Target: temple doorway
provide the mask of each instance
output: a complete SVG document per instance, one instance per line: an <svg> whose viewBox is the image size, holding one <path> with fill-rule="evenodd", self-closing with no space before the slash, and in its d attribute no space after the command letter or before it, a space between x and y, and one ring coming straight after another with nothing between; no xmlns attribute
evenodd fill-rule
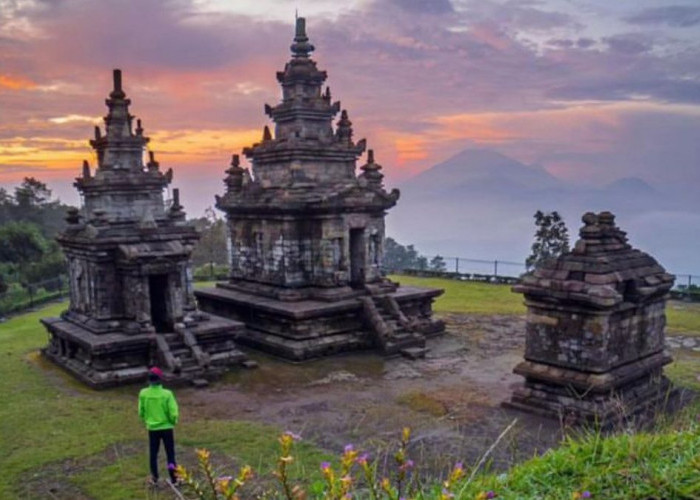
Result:
<svg viewBox="0 0 700 500"><path fill-rule="evenodd" d="M149 276L149 288L151 317L151 321L157 332L167 332L172 331L173 326L168 313L168 288L169 282L167 274L157 274Z"/></svg>
<svg viewBox="0 0 700 500"><path fill-rule="evenodd" d="M350 229L349 249L350 253L350 283L353 288L361 288L364 284L365 246L365 232L364 228L359 228L357 229Z"/></svg>

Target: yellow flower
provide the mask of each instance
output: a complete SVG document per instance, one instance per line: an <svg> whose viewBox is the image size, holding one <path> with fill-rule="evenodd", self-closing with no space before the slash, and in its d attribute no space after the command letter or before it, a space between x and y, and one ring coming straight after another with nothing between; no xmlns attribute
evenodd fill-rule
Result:
<svg viewBox="0 0 700 500"><path fill-rule="evenodd" d="M207 461L208 460L210 456L210 452L208 450L204 449L196 449L196 453L199 460L203 461Z"/></svg>
<svg viewBox="0 0 700 500"><path fill-rule="evenodd" d="M402 441L404 442L408 442L410 438L411 433L411 429L408 427L404 427L402 433Z"/></svg>

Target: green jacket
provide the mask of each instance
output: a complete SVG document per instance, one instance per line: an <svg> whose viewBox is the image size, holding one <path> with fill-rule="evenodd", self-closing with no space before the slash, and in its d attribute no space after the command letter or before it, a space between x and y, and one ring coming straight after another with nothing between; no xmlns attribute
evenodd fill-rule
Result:
<svg viewBox="0 0 700 500"><path fill-rule="evenodd" d="M179 412L177 403L173 394L170 390L164 388L159 384L154 384L141 390L139 396L138 410L140 419L145 423L146 427L149 431L171 429L177 424L179 416Z"/></svg>

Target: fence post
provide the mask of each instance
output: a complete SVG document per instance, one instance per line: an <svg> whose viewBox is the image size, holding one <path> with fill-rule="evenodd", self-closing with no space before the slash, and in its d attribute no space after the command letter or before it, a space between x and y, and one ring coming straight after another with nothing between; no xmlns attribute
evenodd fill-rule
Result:
<svg viewBox="0 0 700 500"><path fill-rule="evenodd" d="M494 262L494 278L497 278L498 276L498 262L496 259Z"/></svg>
<svg viewBox="0 0 700 500"><path fill-rule="evenodd" d="M456 265L455 270L456 274L459 274L459 257L456 257Z"/></svg>

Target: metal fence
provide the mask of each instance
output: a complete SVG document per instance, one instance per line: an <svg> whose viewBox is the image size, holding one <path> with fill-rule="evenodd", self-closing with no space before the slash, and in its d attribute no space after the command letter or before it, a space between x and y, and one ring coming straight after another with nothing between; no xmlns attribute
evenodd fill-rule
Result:
<svg viewBox="0 0 700 500"><path fill-rule="evenodd" d="M490 260L461 257L445 257L437 255L426 258L422 267L412 267L399 271L409 275L429 277L442 277L470 281L475 281L495 283L515 283L527 269L524 263L496 259ZM700 275L686 274L675 274L676 279L671 294L672 298L700 301ZM444 265L442 270L430 265L436 257L440 257Z"/></svg>
<svg viewBox="0 0 700 500"><path fill-rule="evenodd" d="M66 297L68 293L68 280L65 275L36 282L25 284L12 283L6 291L0 294L0 318L15 313L30 309L41 304Z"/></svg>
<svg viewBox="0 0 700 500"><path fill-rule="evenodd" d="M512 283L517 281L518 277L526 271L524 263L496 259L491 260L455 257L432 256L427 258L423 267L412 267L399 271L408 275L443 277L462 280L498 283ZM438 257L443 260L440 269L433 264Z"/></svg>

